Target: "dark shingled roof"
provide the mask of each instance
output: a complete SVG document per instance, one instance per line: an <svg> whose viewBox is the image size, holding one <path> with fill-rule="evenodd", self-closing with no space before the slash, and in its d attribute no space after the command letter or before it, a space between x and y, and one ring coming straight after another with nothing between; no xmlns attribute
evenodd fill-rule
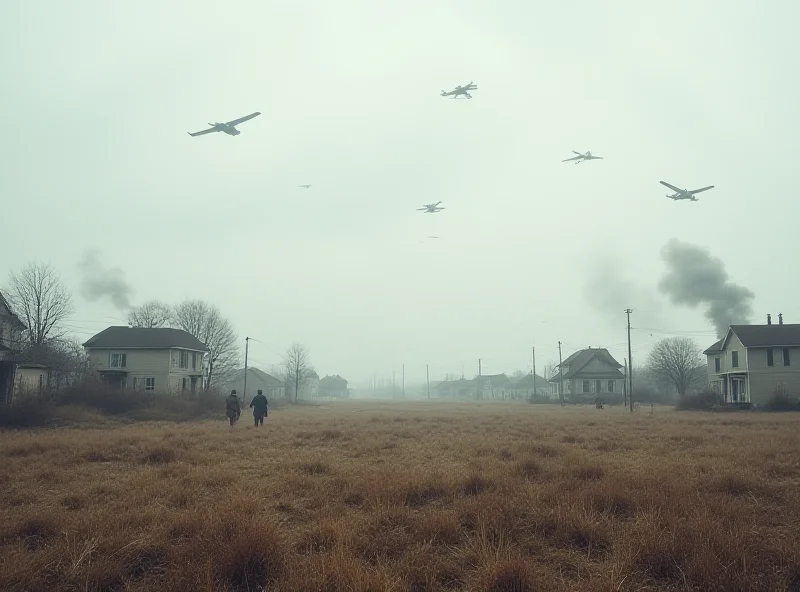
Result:
<svg viewBox="0 0 800 592"><path fill-rule="evenodd" d="M800 346L800 324L769 324L765 325L731 325L731 329L737 336L745 347L779 347Z"/></svg>
<svg viewBox="0 0 800 592"><path fill-rule="evenodd" d="M6 299L0 291L0 303L8 312L12 321L16 321L18 327L24 330L28 328L27 326L15 313Z"/></svg>
<svg viewBox="0 0 800 592"><path fill-rule="evenodd" d="M719 353L722 351L722 346L725 338L723 338L713 344L704 351L702 354L707 355Z"/></svg>
<svg viewBox="0 0 800 592"><path fill-rule="evenodd" d="M532 374L528 374L521 378L514 384L514 388L534 388L534 380ZM537 374L535 380L536 388L549 387L549 382L544 378Z"/></svg>
<svg viewBox="0 0 800 592"><path fill-rule="evenodd" d="M180 329L170 328L145 328L121 326L112 326L94 336L82 345L86 348L94 349L129 348L147 348L154 349L181 348L196 351L208 352L208 347L189 333Z"/></svg>

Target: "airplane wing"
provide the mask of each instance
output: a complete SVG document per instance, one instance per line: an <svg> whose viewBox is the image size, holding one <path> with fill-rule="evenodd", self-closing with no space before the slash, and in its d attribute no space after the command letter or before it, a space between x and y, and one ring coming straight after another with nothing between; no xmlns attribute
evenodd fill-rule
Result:
<svg viewBox="0 0 800 592"><path fill-rule="evenodd" d="M703 188L689 191L691 194L695 194L701 192L714 188L714 186L708 186Z"/></svg>
<svg viewBox="0 0 800 592"><path fill-rule="evenodd" d="M678 193L683 193L683 190L675 186L663 181L660 181L661 184L677 192Z"/></svg>
<svg viewBox="0 0 800 592"><path fill-rule="evenodd" d="M582 157L584 156L583 154L577 151L572 150L573 153Z"/></svg>
<svg viewBox="0 0 800 592"><path fill-rule="evenodd" d="M239 124L249 120L261 114L260 112L255 112L245 116L225 123L230 126L235 126Z"/></svg>
<svg viewBox="0 0 800 592"><path fill-rule="evenodd" d="M578 156L570 158L561 161L564 162L578 160L582 158L583 158L582 154L581 156Z"/></svg>
<svg viewBox="0 0 800 592"><path fill-rule="evenodd" d="M217 131L216 128L211 128L201 131L195 133L187 132L190 136L194 137L195 136L203 135Z"/></svg>

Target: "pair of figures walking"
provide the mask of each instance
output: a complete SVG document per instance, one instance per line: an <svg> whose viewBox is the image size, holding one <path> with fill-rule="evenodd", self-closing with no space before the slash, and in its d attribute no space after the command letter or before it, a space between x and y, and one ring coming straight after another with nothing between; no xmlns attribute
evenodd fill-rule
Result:
<svg viewBox="0 0 800 592"><path fill-rule="evenodd" d="M260 388L257 394L250 403L249 407L253 408L254 424L256 427L260 425L263 427L264 419L268 414L268 401ZM238 396L237 397L235 388L226 399L226 414L229 419L230 430L233 431L235 423L237 422L241 414L241 408Z"/></svg>

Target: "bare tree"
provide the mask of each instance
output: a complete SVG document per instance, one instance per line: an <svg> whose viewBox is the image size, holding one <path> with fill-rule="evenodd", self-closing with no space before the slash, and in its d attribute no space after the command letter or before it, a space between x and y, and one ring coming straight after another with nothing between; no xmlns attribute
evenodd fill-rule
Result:
<svg viewBox="0 0 800 592"><path fill-rule="evenodd" d="M170 324L173 316L173 311L170 306L157 300L151 300L141 305L132 307L128 315L128 323L133 327L155 328L164 327Z"/></svg>
<svg viewBox="0 0 800 592"><path fill-rule="evenodd" d="M660 340L652 350L648 359L648 368L656 379L660 379L675 386L680 397L684 396L692 384L697 380L696 376L699 368L702 364L701 352L694 340L684 337L673 337Z"/></svg>
<svg viewBox="0 0 800 592"><path fill-rule="evenodd" d="M40 346L49 339L63 336L61 326L74 311L71 295L56 272L47 264L34 262L28 264L18 273L12 272L9 277L10 288L8 295L9 302L28 327L27 338L31 345Z"/></svg>
<svg viewBox="0 0 800 592"><path fill-rule="evenodd" d="M216 381L223 382L235 370L238 364L240 353L237 336L232 324L228 319L224 317L218 307L207 303L201 300L186 300L174 307L173 323L179 328L191 334L205 344L209 349L209 360L206 387L207 391Z"/></svg>
<svg viewBox="0 0 800 592"><path fill-rule="evenodd" d="M297 402L300 383L304 378L309 368L308 361L308 352L302 344L294 343L286 352L284 360L285 375L288 383L293 383L294 387L294 397L295 403Z"/></svg>
<svg viewBox="0 0 800 592"><path fill-rule="evenodd" d="M548 379L548 380L559 373L558 362L554 361L550 361L545 365L544 372L544 378Z"/></svg>

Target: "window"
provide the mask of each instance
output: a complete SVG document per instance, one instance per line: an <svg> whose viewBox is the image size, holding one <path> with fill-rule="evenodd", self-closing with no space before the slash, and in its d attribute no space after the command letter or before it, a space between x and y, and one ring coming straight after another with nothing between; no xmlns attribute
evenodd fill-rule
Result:
<svg viewBox="0 0 800 592"><path fill-rule="evenodd" d="M613 380L609 380L607 386L607 390L609 393L613 393L615 388L615 381Z"/></svg>
<svg viewBox="0 0 800 592"><path fill-rule="evenodd" d="M739 365L739 360L738 351L732 351L731 354L732 367L738 367Z"/></svg>
<svg viewBox="0 0 800 592"><path fill-rule="evenodd" d="M112 352L110 355L109 368L126 368L126 354L122 353Z"/></svg>
<svg viewBox="0 0 800 592"><path fill-rule="evenodd" d="M591 392L591 382L588 380L583 380L582 383L582 391L583 393L587 393Z"/></svg>
<svg viewBox="0 0 800 592"><path fill-rule="evenodd" d="M134 377L133 382L133 387L135 391L155 391L155 377L142 378L144 377Z"/></svg>
<svg viewBox="0 0 800 592"><path fill-rule="evenodd" d="M773 351L771 348L766 350L767 358L767 366L774 366L774 360Z"/></svg>
<svg viewBox="0 0 800 592"><path fill-rule="evenodd" d="M179 351L179 368L188 369L189 365L189 352L185 351Z"/></svg>
<svg viewBox="0 0 800 592"><path fill-rule="evenodd" d="M196 352L192 352L192 369L195 370L197 369L197 354Z"/></svg>
<svg viewBox="0 0 800 592"><path fill-rule="evenodd" d="M2 345L4 341L4 326L0 325L0 345Z"/></svg>
<svg viewBox="0 0 800 592"><path fill-rule="evenodd" d="M783 348L783 362L784 366L789 366L790 364L790 352L789 348Z"/></svg>
<svg viewBox="0 0 800 592"><path fill-rule="evenodd" d="M187 379L188 378L184 377L182 379L181 389L182 391L186 391L187 389Z"/></svg>
<svg viewBox="0 0 800 592"><path fill-rule="evenodd" d="M718 373L720 372L721 362L720 364L720 359L721 358L717 357L715 359L715 372Z"/></svg>

